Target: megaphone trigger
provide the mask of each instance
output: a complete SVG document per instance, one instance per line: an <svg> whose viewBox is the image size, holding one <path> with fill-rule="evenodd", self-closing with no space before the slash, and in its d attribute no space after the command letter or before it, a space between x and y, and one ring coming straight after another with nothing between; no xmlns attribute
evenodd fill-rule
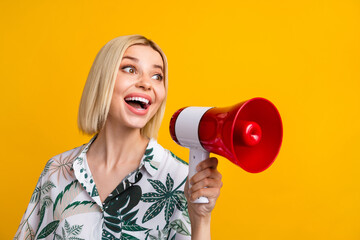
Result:
<svg viewBox="0 0 360 240"><path fill-rule="evenodd" d="M209 152L205 150L196 148L190 148L189 161L189 179L190 179L197 173L196 168L199 163L208 158L209 158ZM209 203L209 202L208 198L204 197L201 197L192 202L195 203Z"/></svg>

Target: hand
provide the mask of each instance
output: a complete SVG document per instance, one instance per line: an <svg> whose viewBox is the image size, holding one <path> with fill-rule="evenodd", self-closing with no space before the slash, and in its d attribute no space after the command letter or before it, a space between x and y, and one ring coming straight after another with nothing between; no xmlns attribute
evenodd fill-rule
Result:
<svg viewBox="0 0 360 240"><path fill-rule="evenodd" d="M192 221L199 221L206 220L210 221L211 212L215 205L217 199L220 193L220 189L223 185L221 180L222 176L217 170L218 161L216 157L212 157L200 162L196 168L197 172L192 178L187 180L184 191L185 191L185 195L188 201L188 207L190 219ZM193 203L191 202L202 196L207 197L210 203ZM189 190L189 180L192 187Z"/></svg>

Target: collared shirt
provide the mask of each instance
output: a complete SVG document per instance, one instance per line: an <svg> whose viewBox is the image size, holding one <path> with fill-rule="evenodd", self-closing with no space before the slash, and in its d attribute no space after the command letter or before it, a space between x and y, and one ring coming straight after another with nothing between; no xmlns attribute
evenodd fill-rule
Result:
<svg viewBox="0 0 360 240"><path fill-rule="evenodd" d="M191 239L190 232L190 223L184 189L188 171L187 163L178 158L172 153L158 144L155 139L150 139L138 168L127 176L121 182L102 203L86 159L86 154L92 142L97 138L96 134L88 143L53 157L45 165L14 239L86 239L100 239L104 240L113 239L146 239L150 240L159 239Z"/></svg>

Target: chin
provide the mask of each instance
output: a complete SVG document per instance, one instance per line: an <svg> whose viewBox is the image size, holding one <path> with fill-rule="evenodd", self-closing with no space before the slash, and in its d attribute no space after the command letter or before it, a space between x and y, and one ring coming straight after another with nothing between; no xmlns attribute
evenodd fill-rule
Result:
<svg viewBox="0 0 360 240"><path fill-rule="evenodd" d="M129 122L128 120L126 125L130 128L139 129L140 129L144 128L148 122L149 121L146 121L138 119L132 119L134 120L129 119Z"/></svg>

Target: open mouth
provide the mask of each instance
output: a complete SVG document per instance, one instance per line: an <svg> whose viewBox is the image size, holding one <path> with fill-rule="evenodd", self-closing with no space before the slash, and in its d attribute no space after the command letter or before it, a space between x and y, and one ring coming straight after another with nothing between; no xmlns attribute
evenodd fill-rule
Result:
<svg viewBox="0 0 360 240"><path fill-rule="evenodd" d="M149 100L145 98L139 97L127 97L126 99L125 97L125 102L132 107L138 110L146 110L151 104Z"/></svg>

